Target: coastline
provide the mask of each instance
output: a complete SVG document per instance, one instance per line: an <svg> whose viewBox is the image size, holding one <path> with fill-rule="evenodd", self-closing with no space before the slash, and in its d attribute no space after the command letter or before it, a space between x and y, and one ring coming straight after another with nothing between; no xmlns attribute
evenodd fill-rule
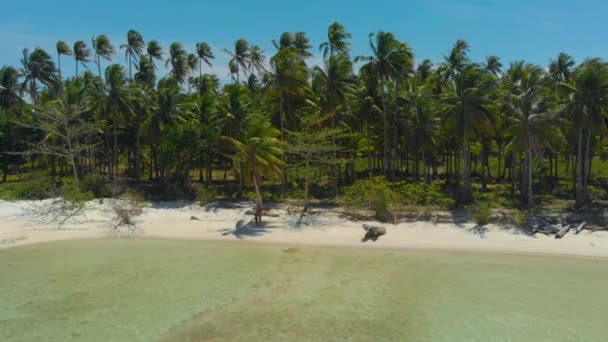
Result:
<svg viewBox="0 0 608 342"><path fill-rule="evenodd" d="M302 211L284 204L273 206L269 215L265 216L263 224L257 227L249 221L254 217L246 213L253 205L246 202L227 205L215 202L204 207L186 202L172 202L160 203L147 203L141 215L136 217L137 231L131 236L135 238L147 238L216 241L239 241L294 246L346 247L351 248L375 248L393 250L431 250L549 256L595 258L608 258L608 231L594 232L584 231L577 235L569 234L559 240L540 234L529 236L516 229L497 225L489 225L477 230L474 223L435 223L423 221L383 225L389 232L375 241L363 241L364 231L360 226L364 223L380 225L376 222L347 220L338 210L326 208L315 208L298 223ZM48 205L49 201L20 201L12 202L0 201L0 249L30 244L66 240L112 237L112 213L111 199L106 199L102 205L97 201L87 202L87 209L82 214L67 220L61 229L56 228L58 223L46 216L37 216L35 206Z"/></svg>

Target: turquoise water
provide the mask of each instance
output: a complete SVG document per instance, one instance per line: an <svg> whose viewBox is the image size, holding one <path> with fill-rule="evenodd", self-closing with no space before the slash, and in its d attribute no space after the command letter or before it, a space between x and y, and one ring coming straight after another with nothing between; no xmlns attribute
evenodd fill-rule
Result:
<svg viewBox="0 0 608 342"><path fill-rule="evenodd" d="M85 240L25 246L0 251L0 340L7 341L56 340L109 341L257 340L288 341L296 340L505 341L602 341L608 336L608 261L600 260L494 254L275 246L253 244L132 239L128 240Z"/></svg>

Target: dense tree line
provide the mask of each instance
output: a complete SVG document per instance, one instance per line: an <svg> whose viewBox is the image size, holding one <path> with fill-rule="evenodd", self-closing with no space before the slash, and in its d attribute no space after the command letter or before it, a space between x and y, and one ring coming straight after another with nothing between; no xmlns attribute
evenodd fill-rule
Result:
<svg viewBox="0 0 608 342"><path fill-rule="evenodd" d="M41 48L24 49L20 67L4 66L0 71L0 140L2 148L0 163L6 181L7 174L20 172L20 166L34 160L54 176L62 171L78 179L89 173L98 173L110 179L127 178L136 181L179 182L187 186L198 171L199 182L214 183L214 171L234 168L239 189L253 184L260 202L262 182L272 180L281 185L281 195L296 182L304 182L307 196L312 178L325 179L338 195L340 186L351 184L359 177L382 175L391 181L431 182L440 178L457 189L461 202L473 201L473 182L480 182L484 192L489 182L510 181L525 205L533 205L534 184L539 181L557 182L560 176L572 180L572 194L578 204L588 202L592 163L606 137L605 125L608 106L608 64L600 58L587 59L579 64L563 52L546 67L519 61L504 67L496 55L481 62L474 62L468 57L469 45L459 39L440 62L416 61L412 47L388 32L374 32L369 35L370 55L351 56L350 34L337 22L328 28L327 40L317 48L323 56L323 65L311 66L310 60L316 50L304 32L286 32L272 42L275 49L269 53L241 38L232 47L218 52L228 55L231 81L222 85L216 76L209 73L216 53L203 41L189 51L177 41L165 49L155 40L146 41L138 31L129 30L125 43L116 48L105 34L93 37L90 44L79 40L72 45L58 41L55 58ZM71 58L76 76L64 80L62 73ZM558 165L567 164L571 174L558 175ZM111 63L124 51L126 66ZM158 64L165 63L167 75L158 73ZM499 163L492 175L490 159Z"/></svg>

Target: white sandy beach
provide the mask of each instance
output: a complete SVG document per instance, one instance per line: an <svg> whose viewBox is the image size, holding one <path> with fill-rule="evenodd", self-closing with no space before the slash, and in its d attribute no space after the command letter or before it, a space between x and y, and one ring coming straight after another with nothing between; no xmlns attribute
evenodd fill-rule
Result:
<svg viewBox="0 0 608 342"><path fill-rule="evenodd" d="M514 229L489 225L484 232L474 231L474 224L458 225L454 224L423 222L393 224L383 224L389 232L375 241L362 241L364 231L361 226L365 221L354 222L341 217L337 211L326 209L314 209L312 215L308 215L298 224L299 212L289 213L287 206L279 206L271 211L273 217L265 216L263 225L256 227L250 223L252 216L244 213L253 206L249 203L241 203L228 208L213 203L205 207L189 203L150 203L136 219L138 231L134 237L146 237L176 239L189 239L260 242L290 245L308 245L376 248L431 249L482 251L599 257L608 257L608 232L594 232L584 231L577 235L570 233L560 240L545 235L527 236ZM0 248L60 240L110 237L113 213L110 203L107 199L103 204L93 201L87 204L88 208L83 214L70 219L58 230L58 223L48 216L42 217L36 214L38 208L46 202L19 201L15 202L0 201ZM191 216L195 216L201 220L191 220Z"/></svg>

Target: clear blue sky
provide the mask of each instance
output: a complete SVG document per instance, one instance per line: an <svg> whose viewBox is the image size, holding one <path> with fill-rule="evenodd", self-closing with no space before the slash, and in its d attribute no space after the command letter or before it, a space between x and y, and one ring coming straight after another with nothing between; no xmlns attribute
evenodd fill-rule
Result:
<svg viewBox="0 0 608 342"><path fill-rule="evenodd" d="M262 47L268 55L275 53L270 41L277 38L285 31L304 31L310 36L315 47L325 39L327 26L336 20L344 24L352 35L353 55L369 53L367 39L369 32L380 30L390 31L413 47L418 61L427 58L438 62L458 37L467 40L471 47L470 57L479 61L491 54L500 56L505 64L520 59L544 65L561 51L569 52L578 62L586 57L606 57L608 46L608 31L605 21L608 14L608 2L599 0L566 1L562 0L452 0L405 1L391 0L352 1L332 0L283 1L273 0L183 1L79 0L21 0L3 2L0 26L0 66L8 64L18 66L22 48L39 46L53 53L56 40L66 40L70 45L80 38L88 43L93 35L103 33L108 35L116 47L125 42L127 30L133 28L141 32L146 40L158 39L166 49L172 41L180 41L192 52L197 41L207 41L215 50L217 58L213 71L225 79L227 73L226 60L219 48L230 48L237 38L243 38ZM73 62L66 60L63 64L67 75L73 70ZM124 61L122 53L116 60ZM316 56L312 63L321 59Z"/></svg>

